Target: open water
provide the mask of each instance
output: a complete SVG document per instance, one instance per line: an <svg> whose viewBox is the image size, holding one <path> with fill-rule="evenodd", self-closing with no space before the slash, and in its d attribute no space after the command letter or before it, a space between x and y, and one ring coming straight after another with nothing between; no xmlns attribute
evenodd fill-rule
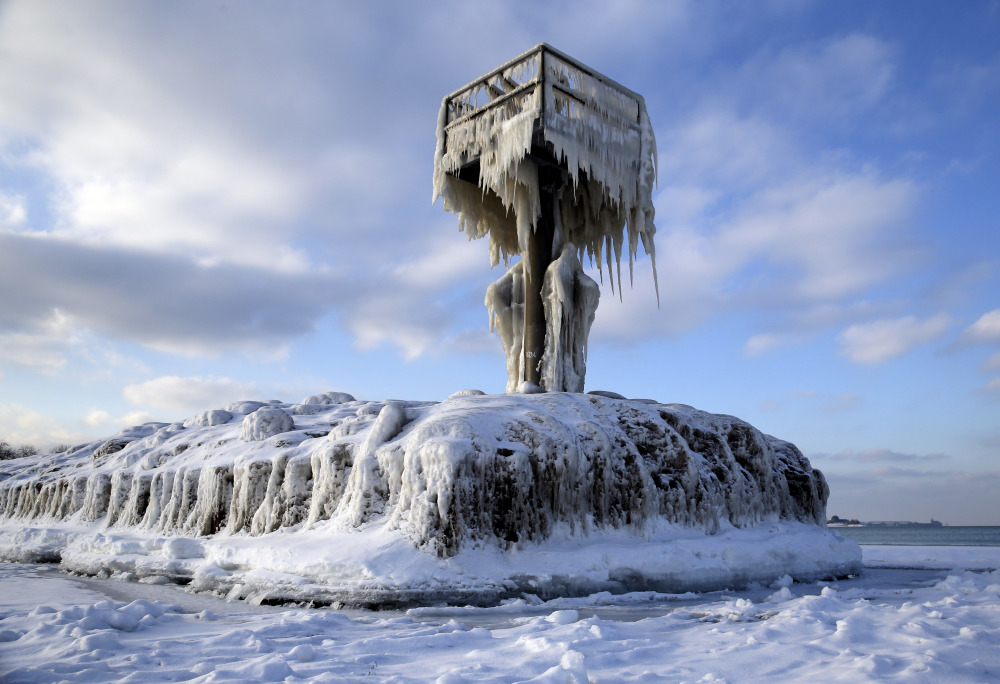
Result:
<svg viewBox="0 0 1000 684"><path fill-rule="evenodd" d="M847 538L853 539L863 545L949 546L1000 546L1000 526L943 526L939 527L905 526L853 526L849 527L831 526L830 529Z"/></svg>

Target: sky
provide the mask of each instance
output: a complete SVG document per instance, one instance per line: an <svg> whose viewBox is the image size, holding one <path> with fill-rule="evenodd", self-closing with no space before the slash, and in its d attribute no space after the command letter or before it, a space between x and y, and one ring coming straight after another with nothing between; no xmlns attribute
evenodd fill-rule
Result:
<svg viewBox="0 0 1000 684"><path fill-rule="evenodd" d="M570 2L65 2L0 0L0 440L43 447L80 443L150 420L173 421L244 398L297 401L316 392L342 390L362 399L441 399L465 387L502 393L506 380L502 346L489 329L482 297L503 268L490 269L487 243L467 240L452 215L430 201L436 120L442 97L544 40L644 96L657 140L656 237L659 308L647 256L639 257L634 286L617 297L605 282L588 352L587 387L732 414L798 446L831 482L830 514L869 520L940 520L948 524L1000 524L1000 112L1000 2L762 0L754 3L605 0Z"/></svg>

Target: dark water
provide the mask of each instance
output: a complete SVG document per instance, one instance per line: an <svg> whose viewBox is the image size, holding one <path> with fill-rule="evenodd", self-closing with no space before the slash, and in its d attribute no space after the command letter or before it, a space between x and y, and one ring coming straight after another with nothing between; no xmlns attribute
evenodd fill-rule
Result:
<svg viewBox="0 0 1000 684"><path fill-rule="evenodd" d="M860 527L829 527L845 538L853 539L863 545L957 546L1000 546L1000 526L947 526L935 527L891 526L864 526Z"/></svg>

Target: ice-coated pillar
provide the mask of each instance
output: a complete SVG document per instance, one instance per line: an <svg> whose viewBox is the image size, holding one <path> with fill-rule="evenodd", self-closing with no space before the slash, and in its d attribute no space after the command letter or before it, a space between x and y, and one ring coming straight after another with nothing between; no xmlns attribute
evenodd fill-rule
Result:
<svg viewBox="0 0 1000 684"><path fill-rule="evenodd" d="M527 253L521 257L525 260L525 280L523 365L525 381L542 387L540 363L545 351L546 324L544 304L542 298L542 288L546 271L553 260L553 244L555 237L555 212L559 195L564 179L564 172L556 166L540 163L538 172L539 194L541 214L528 238Z"/></svg>

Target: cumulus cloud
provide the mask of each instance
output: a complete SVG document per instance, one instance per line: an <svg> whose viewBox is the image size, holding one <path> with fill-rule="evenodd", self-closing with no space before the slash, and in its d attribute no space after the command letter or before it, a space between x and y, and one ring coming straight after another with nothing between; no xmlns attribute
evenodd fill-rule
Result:
<svg viewBox="0 0 1000 684"><path fill-rule="evenodd" d="M0 300L0 329L26 335L41 326L40 316L58 307L75 325L162 351L211 357L233 351L271 353L312 329L321 317L337 312L366 349L387 340L412 359L455 331L454 297L439 305L442 291L475 272L489 272L454 228L454 220L429 204L430 154L440 96L468 79L467 64L440 59L445 41L428 41L426 31L445 31L439 15L455 9L432 8L414 14L392 43L407 59L398 59L393 50L372 50L372 37L388 29L378 14L362 7L313 7L309 16L264 9L260 13L224 13L218 7L186 6L184 14L165 12L160 7L63 8L57 13L27 2L5 6L0 41L0 88L9 104L0 112L0 151L3 166L33 174L45 182L43 222L28 227L49 240L34 242L0 233L0 289L21 291L26 277L39 284L19 300ZM0 205L4 229L23 224L21 200L5 194ZM512 32L524 30L508 10L490 13ZM410 83L404 108L389 80L371 76L391 73L395 84ZM374 316L400 313L405 318L399 332ZM55 368L59 350L29 362ZM491 49L508 59L506 37ZM469 35L488 61L490 47Z"/></svg>
<svg viewBox="0 0 1000 684"><path fill-rule="evenodd" d="M912 316L896 319L884 319L862 324L852 325L840 335L841 355L848 357L852 362L867 365L875 365L901 357L914 348L938 337L948 330L953 322L949 315L942 313L923 320Z"/></svg>
<svg viewBox="0 0 1000 684"><path fill-rule="evenodd" d="M105 425L110 421L111 417L108 412L98 409L91 409L83 420L89 427L99 427Z"/></svg>
<svg viewBox="0 0 1000 684"><path fill-rule="evenodd" d="M242 383L229 378L219 377L189 377L166 376L127 386L123 389L123 396L130 402L139 406L169 411L194 413L199 411L222 407L238 400L257 399L258 391L254 383Z"/></svg>
<svg viewBox="0 0 1000 684"><path fill-rule="evenodd" d="M0 324L20 334L50 339L53 345L70 338L65 321L114 337L134 341L156 349L189 355L213 356L230 351L273 350L313 328L316 321L335 304L337 293L347 294L339 281L330 274L284 274L236 265L202 267L182 257L149 254L118 248L100 248L48 237L0 234L0 291L19 294L0 300ZM59 311L60 326L53 328L52 311Z"/></svg>
<svg viewBox="0 0 1000 684"><path fill-rule="evenodd" d="M692 84L688 99L695 103L657 128L660 191L656 197L657 259L664 305L658 312L648 308L652 296L627 292L623 311L610 314L616 326L628 317L638 325L617 327L617 335L676 334L698 325L714 315L733 310L769 315L772 329L755 332L743 349L749 356L808 339L814 333L849 318L867 293L913 266L921 252L906 232L919 202L917 182L904 176L887 176L872 165L825 153L813 130L817 123L829 130L831 118L848 118L886 98L895 74L893 49L872 36L854 34L825 42L805 43L777 51L763 48L734 73L721 74L724 85ZM595 335L603 334L601 318L609 316L604 302L595 325Z"/></svg>
<svg viewBox="0 0 1000 684"><path fill-rule="evenodd" d="M57 444L76 443L84 440L83 434L71 430L55 418L19 404L0 404L0 437L13 445L30 445L42 448L51 447Z"/></svg>
<svg viewBox="0 0 1000 684"><path fill-rule="evenodd" d="M49 175L59 190L53 206L61 219L58 230L66 235L150 250L223 255L227 260L272 267L283 265L291 258L280 238L261 229L268 221L288 219L296 198L295 176L225 121L227 91L196 92L217 61L204 59L198 80L181 78L182 63L197 58L208 42L190 41L181 59L159 60L156 53L180 36L174 31L154 29L147 21L153 18L124 8L115 9L115 22L109 22L100 9L90 13L70 6L54 13L25 3L7 7L0 33L6 56L0 59L0 87L11 100L0 123L26 141L13 160Z"/></svg>

